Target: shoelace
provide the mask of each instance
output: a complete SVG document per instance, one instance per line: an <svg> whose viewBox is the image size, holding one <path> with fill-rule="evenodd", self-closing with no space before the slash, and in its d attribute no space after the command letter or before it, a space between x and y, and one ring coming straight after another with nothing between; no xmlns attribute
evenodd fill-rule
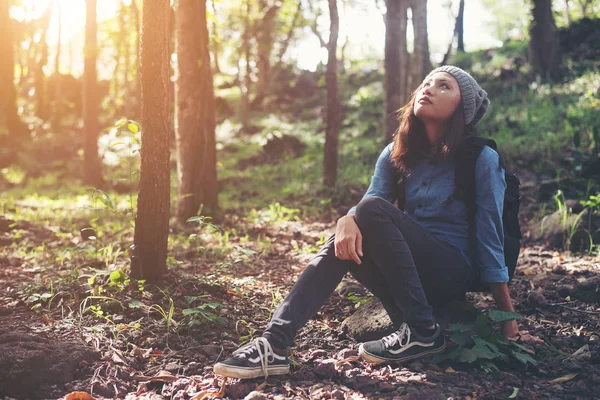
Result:
<svg viewBox="0 0 600 400"><path fill-rule="evenodd" d="M264 374L265 378L268 376L268 372L267 367L270 360L274 359L273 355L274 353L272 347L267 339L263 337L258 337L251 342L237 350L233 352L233 356L245 358L251 354L255 351L257 351L261 365L261 368ZM264 354L261 349L261 345L264 350Z"/></svg>
<svg viewBox="0 0 600 400"><path fill-rule="evenodd" d="M406 345L410 342L411 332L407 323L403 323L399 330L389 335L382 338L383 343L386 348L390 348L397 343L402 347ZM403 338L407 338L405 342L403 342Z"/></svg>

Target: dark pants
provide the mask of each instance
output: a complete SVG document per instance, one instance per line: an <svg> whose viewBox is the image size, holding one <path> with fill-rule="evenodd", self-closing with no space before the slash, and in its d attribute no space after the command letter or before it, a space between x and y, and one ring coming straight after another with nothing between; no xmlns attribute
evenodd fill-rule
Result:
<svg viewBox="0 0 600 400"><path fill-rule="evenodd" d="M340 260L335 255L334 234L330 237L303 272L273 316L263 335L278 346L287 347L291 346L297 331L304 326L309 319L314 316L334 291L346 273L350 272L355 279L381 300L392 321L397 322L398 317L412 326L428 327L435 323L431 305L463 297L473 276L470 268L456 248L444 242L438 241L419 224L395 206L380 197L368 197L360 202L357 208L355 218L363 237L363 255L360 266L353 260Z"/></svg>

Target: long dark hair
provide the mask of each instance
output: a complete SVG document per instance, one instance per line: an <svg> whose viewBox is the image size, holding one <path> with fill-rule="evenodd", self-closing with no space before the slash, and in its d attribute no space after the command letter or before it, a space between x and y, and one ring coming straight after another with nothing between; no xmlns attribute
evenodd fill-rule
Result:
<svg viewBox="0 0 600 400"><path fill-rule="evenodd" d="M391 155L392 163L397 171L404 175L408 174L422 159L431 157L433 162L438 162L452 157L460 141L469 136L476 136L476 129L472 126L466 126L464 122L464 109L461 101L450 120L446 134L433 146L429 143L424 124L414 113L414 106L417 94L420 89L420 85L412 94L408 103L396 112L400 125L394 135L394 143Z"/></svg>

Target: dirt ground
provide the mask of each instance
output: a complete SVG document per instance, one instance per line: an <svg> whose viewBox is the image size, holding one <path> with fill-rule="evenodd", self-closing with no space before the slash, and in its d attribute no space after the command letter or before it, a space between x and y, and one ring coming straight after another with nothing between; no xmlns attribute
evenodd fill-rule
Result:
<svg viewBox="0 0 600 400"><path fill-rule="evenodd" d="M0 258L0 280L5 289L0 298L0 369L0 394L8 398L55 399L73 392L85 392L96 398L156 399L208 399L216 395L228 399L508 399L600 399L599 259L585 255L564 255L540 245L525 244L510 291L517 312L521 314L520 329L529 332L522 344L539 364L496 363L500 371L488 372L471 365L448 361L437 364L428 359L397 365L372 366L356 358L358 344L340 330L341 322L355 311L357 298L369 294L363 290L353 298L338 291L300 333L292 350L293 367L291 375L246 381L226 380L213 374L212 365L227 356L243 342L261 333L271 314L312 256L301 250L310 245L318 249L318 239L333 232L331 224L290 222L271 226L238 226L241 238L246 233L250 239L243 242L231 240L247 249L258 249L260 233L262 243L269 242L268 249L248 257L240 257L225 268L219 263L204 263L189 252L181 255L183 263L171 269L164 285L160 288L148 285L141 291L131 287L111 295L113 300L100 299L104 316L80 311L93 303L83 303L88 296L77 278L53 295L51 304L33 311L23 295L23 287L51 271L22 268L26 255ZM182 309L189 309L192 296L199 296L202 303L214 303L206 308L208 319L198 311L196 325L182 314ZM467 300L482 310L494 308L491 295L470 293ZM45 241L52 234L41 227L29 225L21 228L31 234L31 240ZM172 300L173 319L166 318Z"/></svg>

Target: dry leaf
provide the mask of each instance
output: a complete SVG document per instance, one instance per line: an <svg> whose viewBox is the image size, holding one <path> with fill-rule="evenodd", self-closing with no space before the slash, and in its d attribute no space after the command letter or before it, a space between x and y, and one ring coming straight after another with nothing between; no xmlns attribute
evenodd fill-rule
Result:
<svg viewBox="0 0 600 400"><path fill-rule="evenodd" d="M95 400L95 398L89 394L85 392L71 392L65 396L65 400Z"/></svg>
<svg viewBox="0 0 600 400"><path fill-rule="evenodd" d="M443 372L448 373L454 373L456 372L453 368L449 367Z"/></svg>
<svg viewBox="0 0 600 400"><path fill-rule="evenodd" d="M335 368L339 368L343 363L348 362L353 362L358 360L361 358L358 356L351 356L344 359L340 360L335 363Z"/></svg>
<svg viewBox="0 0 600 400"><path fill-rule="evenodd" d="M222 398L225 392L226 383L228 379L226 376L223 380L221 387L218 391L214 390L205 390L199 393L190 399L191 400L204 400L209 398L210 397L218 398Z"/></svg>
<svg viewBox="0 0 600 400"><path fill-rule="evenodd" d="M43 321L49 324L54 322L54 320L50 318L47 314L44 314L42 317Z"/></svg>
<svg viewBox="0 0 600 400"><path fill-rule="evenodd" d="M155 375L151 377L141 376L137 379L143 380L147 382L160 382L167 383L172 382L178 379L177 377L168 371L161 370Z"/></svg>
<svg viewBox="0 0 600 400"><path fill-rule="evenodd" d="M579 373L571 373L555 379L551 380L550 383L563 383L568 381L576 377Z"/></svg>

